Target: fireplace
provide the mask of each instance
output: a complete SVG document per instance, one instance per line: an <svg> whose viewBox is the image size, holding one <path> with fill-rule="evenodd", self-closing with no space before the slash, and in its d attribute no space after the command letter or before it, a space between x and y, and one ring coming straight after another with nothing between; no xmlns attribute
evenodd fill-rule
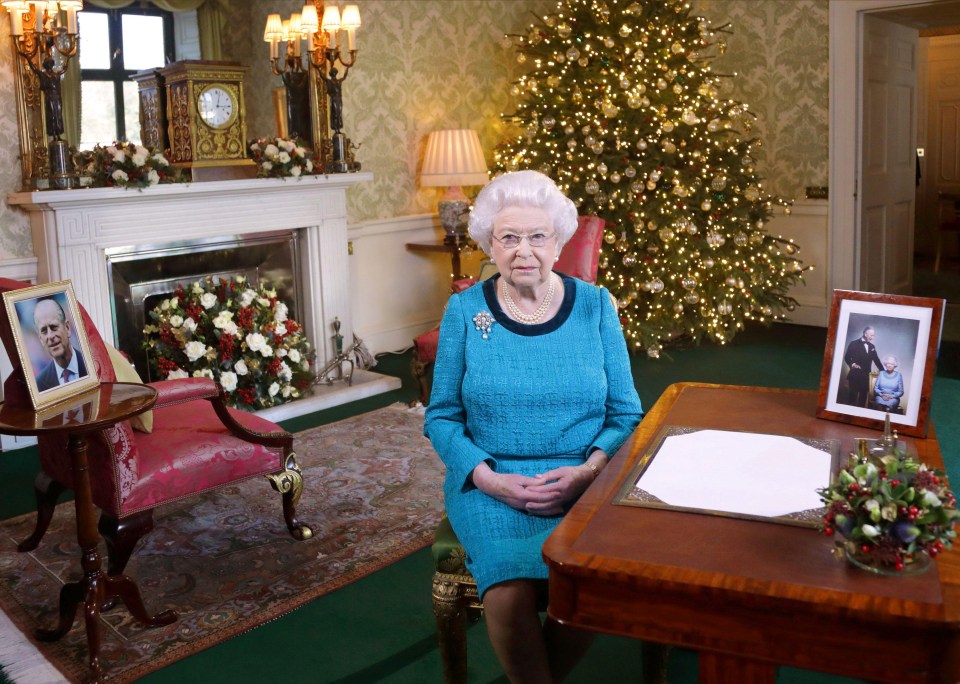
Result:
<svg viewBox="0 0 960 684"><path fill-rule="evenodd" d="M262 284L277 291L279 299L287 305L292 319L302 320L299 293L298 231L281 231L270 233L216 237L166 244L111 248L105 250L113 311L113 332L117 347L130 357L141 376L152 381L159 379L150 370L146 353L141 346L143 326L149 322L149 312L163 300L171 296L178 286L187 287L206 276L229 279L239 275L245 276L252 287Z"/></svg>
<svg viewBox="0 0 960 684"><path fill-rule="evenodd" d="M372 179L371 173L348 173L290 179L253 179L158 185L140 191L117 188L93 188L12 193L7 202L29 211L40 283L71 279L79 301L85 307L104 339L132 354L138 345L122 336L115 320L117 301L151 296L138 291L116 293L114 278L152 282L151 271L157 258L170 261L160 267L174 273L155 280L195 279L196 273L185 265L207 248L216 255L234 240L248 241L234 248L243 269L286 282L273 268L280 254L294 245L289 267L296 284L296 305L305 331L321 359L332 359L336 352L332 340L335 318L347 343L353 336L345 194L349 186ZM274 407L263 412L274 421L399 388L399 380L365 371L355 375L352 388L337 385L317 391L316 397ZM135 266L123 266L138 255L148 255ZM134 268L147 271L142 278L129 276ZM263 258L246 258L247 251L260 251ZM273 244L270 240L282 234L293 235Z"/></svg>

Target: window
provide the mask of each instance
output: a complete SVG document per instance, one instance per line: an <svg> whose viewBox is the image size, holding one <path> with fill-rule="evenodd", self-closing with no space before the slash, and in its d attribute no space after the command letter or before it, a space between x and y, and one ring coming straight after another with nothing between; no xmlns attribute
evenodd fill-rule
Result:
<svg viewBox="0 0 960 684"><path fill-rule="evenodd" d="M140 143L138 87L129 77L138 71L159 66L174 60L173 14L154 8L107 10L92 8L78 13L80 40L79 60L81 72L81 112L80 149L90 149L97 143L105 145L124 140Z"/></svg>

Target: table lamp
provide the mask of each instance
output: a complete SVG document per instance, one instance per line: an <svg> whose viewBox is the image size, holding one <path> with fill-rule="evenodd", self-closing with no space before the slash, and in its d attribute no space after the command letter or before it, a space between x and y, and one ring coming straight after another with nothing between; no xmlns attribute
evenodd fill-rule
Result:
<svg viewBox="0 0 960 684"><path fill-rule="evenodd" d="M444 243L459 243L465 241L467 221L470 203L461 186L484 185L489 179L477 131L469 129L433 131L429 134L420 177L421 186L428 187L446 186L446 193L438 203L438 213L445 232Z"/></svg>

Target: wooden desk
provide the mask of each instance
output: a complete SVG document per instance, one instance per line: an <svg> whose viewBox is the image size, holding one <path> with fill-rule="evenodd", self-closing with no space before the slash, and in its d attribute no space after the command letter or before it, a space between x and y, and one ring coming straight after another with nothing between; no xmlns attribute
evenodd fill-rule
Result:
<svg viewBox="0 0 960 684"><path fill-rule="evenodd" d="M416 252L439 253L446 253L450 255L452 266L452 282L468 277L462 273L461 260L461 253L468 249L473 249L472 244L468 240L458 241L448 241L445 239L441 242L418 242L406 243L407 250Z"/></svg>
<svg viewBox="0 0 960 684"><path fill-rule="evenodd" d="M812 529L765 522L613 504L620 489L649 442L665 424L840 439L843 454L853 450L855 437L873 434L855 426L815 418L816 392L682 383L669 387L621 450L548 539L543 550L550 572L548 613L560 621L588 629L699 650L700 682L772 684L779 664L894 684L960 681L960 549L942 554L927 573L910 577L880 577L858 569L832 555L833 540ZM932 430L927 440L908 439L925 462L943 467L938 445Z"/></svg>
<svg viewBox="0 0 960 684"><path fill-rule="evenodd" d="M0 403L0 433L16 435L45 435L63 433L68 434L68 449L73 473L78 542L81 549L82 580L64 585L60 592L59 625L54 629L37 631L37 638L42 641L54 641L65 635L72 628L78 604L83 603L92 681L100 681L102 674L99 655L103 629L99 617L102 608L118 599L122 600L136 619L150 627L171 624L178 616L169 610L152 617L147 613L136 585L128 576L103 574L97 547L100 540L92 498L87 459L88 435L148 410L156 400L156 391L147 385L122 383L103 383L96 389L51 408L37 412L28 409Z"/></svg>

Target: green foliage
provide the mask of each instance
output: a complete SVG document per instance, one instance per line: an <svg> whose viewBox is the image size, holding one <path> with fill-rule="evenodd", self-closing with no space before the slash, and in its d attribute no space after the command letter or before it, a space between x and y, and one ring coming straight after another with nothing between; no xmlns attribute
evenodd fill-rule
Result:
<svg viewBox="0 0 960 684"><path fill-rule="evenodd" d="M500 144L494 157L499 171L532 168L551 176L577 205L581 214L597 214L607 221L599 281L617 296L629 346L657 357L664 344L681 339L730 341L748 319L768 322L781 318L796 306L787 289L803 278L795 244L768 233L765 227L777 206L788 212L785 201L765 193L751 151L762 142L749 134L753 116L745 104L720 96L720 76L712 72L709 59L715 35L727 27L714 28L703 18L691 16L689 5L679 0L559 0L555 12L536 19L524 36L512 36L520 61L531 69L514 84L514 94L523 98L511 117L523 133Z"/></svg>

